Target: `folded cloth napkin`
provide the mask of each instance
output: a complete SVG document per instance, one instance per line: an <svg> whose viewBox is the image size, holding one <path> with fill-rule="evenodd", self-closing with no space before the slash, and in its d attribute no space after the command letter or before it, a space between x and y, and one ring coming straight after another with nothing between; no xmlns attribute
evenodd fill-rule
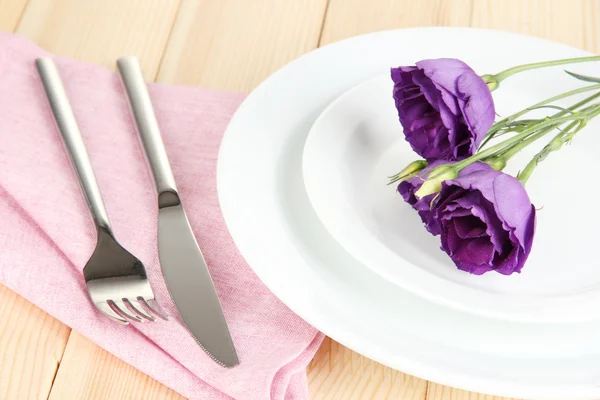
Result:
<svg viewBox="0 0 600 400"><path fill-rule="evenodd" d="M172 318L168 321L122 326L111 321L96 309L88 297L81 271L95 247L96 234L88 210L56 127L34 64L34 58L48 54L24 38L8 34L0 35L0 282L128 363L191 399L303 399L307 397L306 365L314 355L324 336L288 309L258 279L237 251L224 224L217 199L215 172L218 147L226 124L244 96L240 94L186 87L151 84L150 89L166 148L186 211L215 283L241 362L237 368L229 369L218 366L202 351L181 323L161 275L157 251L157 202L153 181L148 172L118 76L100 67L65 58L55 57L82 132L116 236L120 242L144 263L157 300Z"/></svg>

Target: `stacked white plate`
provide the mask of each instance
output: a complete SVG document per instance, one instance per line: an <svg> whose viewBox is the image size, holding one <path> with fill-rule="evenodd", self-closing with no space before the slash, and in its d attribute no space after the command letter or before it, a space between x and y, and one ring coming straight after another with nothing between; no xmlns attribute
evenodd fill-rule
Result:
<svg viewBox="0 0 600 400"><path fill-rule="evenodd" d="M600 397L600 261L596 255L600 215L596 210L600 139L600 124L593 122L577 136L573 145L552 156L538 167L527 188L534 203L540 208L533 251L522 273L507 277L492 273L476 277L457 270L439 247L439 239L427 234L417 215L387 183L387 178L417 158L403 138L391 95L390 66L409 65L426 58L453 57L469 63L479 74L494 73L517 64L588 55L581 50L538 39L506 33L464 28L424 28L382 32L352 38L308 53L272 75L247 97L233 118L224 137L219 158L218 189L224 216L236 244L257 275L282 301L311 324L344 345L379 362L418 377L469 390L514 397L541 399L591 399ZM583 85L556 67L511 77L494 94L498 114L505 115L548 97ZM582 64L569 68L582 74L597 75L598 65ZM513 173L532 155L531 151L514 160Z"/></svg>

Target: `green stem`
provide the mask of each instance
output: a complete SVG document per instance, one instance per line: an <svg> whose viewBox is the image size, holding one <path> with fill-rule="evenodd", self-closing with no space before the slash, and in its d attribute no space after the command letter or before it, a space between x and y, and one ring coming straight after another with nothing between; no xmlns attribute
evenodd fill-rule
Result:
<svg viewBox="0 0 600 400"><path fill-rule="evenodd" d="M526 64L513 67L500 72L494 75L489 75L495 80L496 84L498 84L507 78L517 73L529 70L560 65L577 63L595 61L600 61L600 56L591 56L587 57L571 58L568 59L556 60Z"/></svg>
<svg viewBox="0 0 600 400"><path fill-rule="evenodd" d="M526 166L518 175L517 177L522 184L525 185L527 181L533 172L538 163L540 158L543 153L548 151L548 144L542 150L536 154L533 158ZM564 132L568 132L575 127L581 122L579 121L573 121L558 135L553 139L553 141L559 136L563 134Z"/></svg>
<svg viewBox="0 0 600 400"><path fill-rule="evenodd" d="M536 141L548 133L556 128L556 126L551 126L546 128L539 132L538 132L523 140L519 143L512 147L507 150L500 155L505 161L507 161L526 147L530 144Z"/></svg>
<svg viewBox="0 0 600 400"><path fill-rule="evenodd" d="M539 132L535 133L528 138L526 138L519 143L498 155L503 157L506 162L508 160L527 146L543 136L556 127L554 126L550 126ZM577 111L580 107L592 101L600 96L599 92L569 107L549 117L551 119L561 117L565 114L570 114L574 112L582 113L589 112L599 105L595 105L589 106L581 110ZM573 121L566 129L570 129L572 125L578 123L578 121Z"/></svg>
<svg viewBox="0 0 600 400"><path fill-rule="evenodd" d="M586 115L570 115L563 117L546 119L534 126L525 130L519 134L513 137L495 145L483 151L477 153L472 156L454 164L454 167L457 172L463 169L469 165L493 155L498 151L510 148L522 140L526 139L532 134L551 126L554 127L561 125L562 123L586 118Z"/></svg>
<svg viewBox="0 0 600 400"><path fill-rule="evenodd" d="M600 84L596 84L583 87L548 98L523 110L509 116L499 121L493 125L487 133L479 149L480 150L495 136L497 132L508 124L527 113L537 108L539 108L555 101L568 97L596 89L600 89ZM592 98L588 98L582 101L587 102L592 101ZM565 111L556 114L554 115L564 115ZM581 106L580 102L572 107Z"/></svg>
<svg viewBox="0 0 600 400"><path fill-rule="evenodd" d="M519 174L518 179L524 186L537 166L542 161L552 152L560 150L565 142L566 143L573 139L574 135L582 129L585 125L586 121L573 121L562 131L553 138L541 151L536 154L533 158ZM587 117L588 120L600 114L600 106L596 105L594 110Z"/></svg>

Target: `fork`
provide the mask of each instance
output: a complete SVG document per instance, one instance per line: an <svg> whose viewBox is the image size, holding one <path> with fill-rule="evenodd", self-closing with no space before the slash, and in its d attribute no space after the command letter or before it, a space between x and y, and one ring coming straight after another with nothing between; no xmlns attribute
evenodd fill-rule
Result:
<svg viewBox="0 0 600 400"><path fill-rule="evenodd" d="M114 237L90 160L56 65L51 58L44 57L36 59L36 66L56 122L76 173L97 230L97 243L94 251L84 268L83 273L91 300L97 308L117 322L127 324L131 321L139 322L155 321L157 317L167 320L168 318L159 308L147 277L146 271L142 262L121 246Z"/></svg>

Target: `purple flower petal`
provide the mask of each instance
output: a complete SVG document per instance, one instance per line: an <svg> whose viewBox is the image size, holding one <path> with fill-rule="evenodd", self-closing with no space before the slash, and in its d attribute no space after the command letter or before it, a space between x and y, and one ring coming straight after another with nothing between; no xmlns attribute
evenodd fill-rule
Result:
<svg viewBox="0 0 600 400"><path fill-rule="evenodd" d="M418 85L421 91L429 104L437 111L439 111L439 105L441 98L441 93L432 80L428 78L422 70L417 70L413 73L412 80L413 82Z"/></svg>
<svg viewBox="0 0 600 400"><path fill-rule="evenodd" d="M535 215L535 210L532 211L531 202L521 183L515 178L509 175L503 174L496 177L493 182L494 204L499 218L512 228L517 240L521 243L526 243L527 239L527 234L530 229L528 225L530 224L529 217L533 211Z"/></svg>
<svg viewBox="0 0 600 400"><path fill-rule="evenodd" d="M461 239L467 239L480 238L486 236L487 225L483 221L477 217L473 215L466 215L462 217L458 217L453 218L455 228L458 235Z"/></svg>
<svg viewBox="0 0 600 400"><path fill-rule="evenodd" d="M493 101L482 101L478 100L489 96L491 99L491 94L487 85L479 76L476 77L471 74L464 74L457 79L457 90L459 95L464 101L459 103L461 112L470 131L474 133L474 151L478 147L489 128L493 124L495 117L495 111Z"/></svg>
<svg viewBox="0 0 600 400"><path fill-rule="evenodd" d="M402 182L398 186L398 191L406 202L412 206L417 211L427 230L434 235L437 235L441 232L438 221L434 217L431 211L431 203L435 195L426 196L419 200L415 195L415 192L420 188L428 173L434 168L444 163L440 161L431 164L417 175Z"/></svg>
<svg viewBox="0 0 600 400"><path fill-rule="evenodd" d="M494 121L495 113L492 96L485 82L466 64L459 60L446 58L419 61L415 66L392 68L391 75L394 85L393 94L400 121L406 138L415 152L429 161L442 160L454 161L466 158L474 153Z"/></svg>
<svg viewBox="0 0 600 400"><path fill-rule="evenodd" d="M535 211L523 186L516 178L495 170L485 163L474 163L461 171L456 179L444 182L438 200L428 216L437 222L441 233L442 248L452 259L459 269L475 274L482 274L489 271L494 271L508 275L516 272L520 272L531 250L535 228Z"/></svg>
<svg viewBox="0 0 600 400"><path fill-rule="evenodd" d="M494 250L493 246L487 238L477 238L470 240L463 240L460 242L460 246L454 254L455 259L460 263L462 259L464 264L474 266L485 266L489 268L494 256Z"/></svg>

